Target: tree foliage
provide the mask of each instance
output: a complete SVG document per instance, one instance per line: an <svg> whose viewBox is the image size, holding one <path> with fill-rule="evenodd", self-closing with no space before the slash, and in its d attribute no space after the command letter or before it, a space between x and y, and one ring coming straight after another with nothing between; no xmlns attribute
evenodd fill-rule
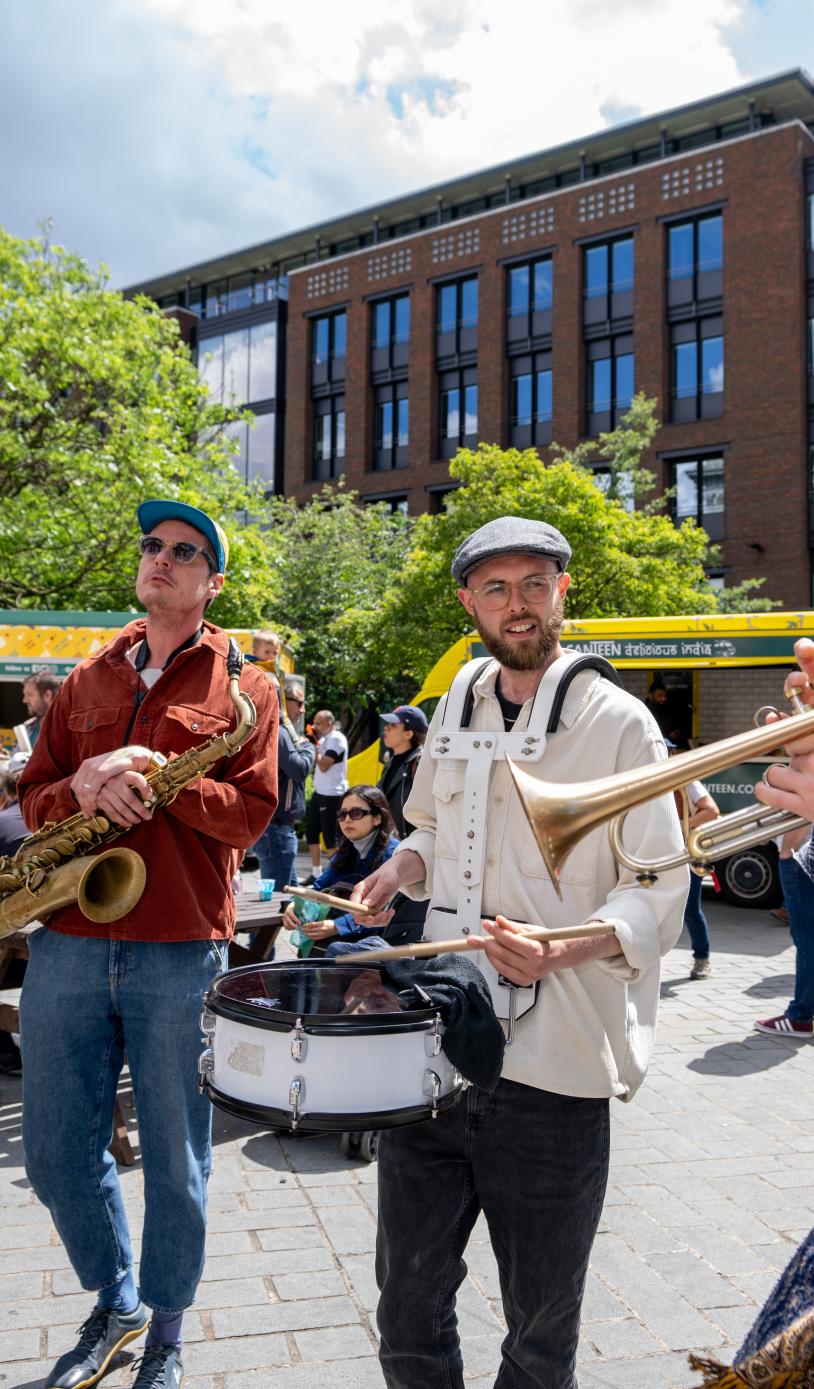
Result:
<svg viewBox="0 0 814 1389"><path fill-rule="evenodd" d="M704 578L704 563L715 559L706 534L689 521L676 529L640 460L656 433L655 402L637 396L620 428L568 451L554 445L554 463L545 467L537 454L483 445L452 460L451 474L460 484L442 514L409 519L380 506L362 506L355 494L327 486L305 505L247 490L232 466L228 426L241 412L210 404L176 326L147 299L127 301L77 257L41 238L23 242L0 231L0 607L125 609L133 604L137 558L135 509L146 496L169 496L201 507L225 521L232 542L228 581L211 615L223 625L273 625L290 634L313 699L341 713L350 735L364 727L370 712L409 697L430 666L470 625L456 598L448 569L458 543L483 523L505 513L544 518L565 532L574 549L567 613L574 617L658 615L771 606L749 596L752 580L717 599ZM597 488L591 464L599 456L606 469L606 493Z"/></svg>
<svg viewBox="0 0 814 1389"><path fill-rule="evenodd" d="M483 444L475 451L461 451L451 464L451 473L461 485L450 497L444 513L418 518L413 543L401 580L386 596L382 630L392 652L384 660L395 659L394 635L406 670L418 680L449 644L470 629L470 619L455 598L449 568L456 548L464 538L493 517L510 514L543 519L560 529L572 544L571 582L566 609L568 617L650 616L715 611L716 599L706 580L703 566L709 543L705 532L689 521L676 528L669 517L654 510L631 510L622 500L602 494L585 462L586 450L574 457L560 450L558 461L546 467L533 449L522 452ZM626 473L635 449L630 430L622 429L602 439L602 458L624 459Z"/></svg>
<svg viewBox="0 0 814 1389"><path fill-rule="evenodd" d="M308 676L310 708L316 703L342 715L343 727L350 738L367 725L369 709L384 709L411 691L405 687L399 658L386 664L381 657L382 604L388 591L397 586L409 549L412 521L382 505L359 506L356 494L326 485L307 505L299 506L293 501L275 497L269 504L267 515L271 523L265 538L273 570L274 620L284 634L292 634L298 666Z"/></svg>
<svg viewBox="0 0 814 1389"><path fill-rule="evenodd" d="M147 496L172 496L224 517L241 517L258 506L229 463L232 449L225 427L237 412L209 405L175 322L163 316L149 300L128 301L107 286L105 272L94 272L79 258L41 238L25 242L0 232L0 607L124 609L133 604L137 560L135 508ZM212 614L221 622L246 624L261 620L269 599L268 557L259 527L227 525L234 540L228 583Z"/></svg>

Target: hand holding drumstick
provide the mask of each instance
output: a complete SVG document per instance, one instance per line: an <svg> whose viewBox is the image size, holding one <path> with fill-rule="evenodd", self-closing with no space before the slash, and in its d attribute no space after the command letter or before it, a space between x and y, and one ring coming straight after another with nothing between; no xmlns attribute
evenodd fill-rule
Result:
<svg viewBox="0 0 814 1389"><path fill-rule="evenodd" d="M484 920L482 924L488 936L470 936L448 941L423 942L379 951L365 951L365 962L402 958L425 957L443 954L482 950L503 976L520 985L528 984L550 972L583 963L590 959L605 958L621 953L612 924L595 921L580 925L551 930L513 921L499 915L494 921Z"/></svg>

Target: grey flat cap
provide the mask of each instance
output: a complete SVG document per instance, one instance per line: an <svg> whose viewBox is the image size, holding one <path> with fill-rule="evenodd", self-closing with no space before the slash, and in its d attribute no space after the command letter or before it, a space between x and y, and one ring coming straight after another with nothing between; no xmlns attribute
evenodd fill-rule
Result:
<svg viewBox="0 0 814 1389"><path fill-rule="evenodd" d="M486 561L503 555L518 554L529 554L551 559L557 563L561 571L565 570L571 555L571 548L563 535L555 528L545 522L514 516L503 516L488 522L462 542L455 554L451 568L453 578L462 585L471 571Z"/></svg>

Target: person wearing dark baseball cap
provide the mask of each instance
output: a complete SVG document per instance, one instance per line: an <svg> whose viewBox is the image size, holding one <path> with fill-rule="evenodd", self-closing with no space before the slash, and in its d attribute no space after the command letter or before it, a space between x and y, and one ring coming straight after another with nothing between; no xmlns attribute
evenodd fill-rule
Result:
<svg viewBox="0 0 814 1389"><path fill-rule="evenodd" d="M413 828L404 820L404 807L410 792L428 729L428 720L420 708L410 705L401 705L383 716L383 739L388 755L378 786L387 797L399 837L403 838Z"/></svg>
<svg viewBox="0 0 814 1389"><path fill-rule="evenodd" d="M648 889L614 859L606 826L592 831L572 850L555 887L514 786L509 756L531 777L556 785L627 772L666 756L661 736L642 703L560 644L571 547L559 530L544 520L502 515L464 539L451 563L459 599L490 655L463 666L434 713L404 813L415 829L351 895L378 915L365 921L373 928L396 891L429 902L423 935L434 942L467 936L508 1037L501 1074L494 1091L470 1085L460 1102L428 1123L381 1132L378 1162L377 1272L381 1295L377 1313L382 1368L387 1389L464 1389L464 1367L454 1314L465 1250L479 1212L485 1215L496 1258L507 1324L498 1381L502 1389L574 1389L580 1310L591 1248L601 1213L608 1169L610 1097L631 1098L644 1077L653 1043L659 988L659 959L680 935L688 876L683 868L669 871ZM667 859L683 847L672 796L637 809L635 834L642 859ZM529 939L522 923L557 928L595 923L612 926L610 933L544 942Z"/></svg>
<svg viewBox="0 0 814 1389"><path fill-rule="evenodd" d="M43 1389L88 1389L102 1379L120 1352L146 1332L147 1344L131 1381L132 1389L181 1389L182 1313L193 1303L205 1256L206 1191L211 1165L211 1105L197 1085L201 1006L213 975L227 966L227 948L236 918L231 883L242 855L260 836L276 807L278 700L266 674L249 665L241 673L241 685L256 707L255 733L232 754L219 759L162 808L155 808L148 774L156 753L172 759L234 726L235 711L229 692L230 637L204 615L221 590L229 556L224 529L203 510L171 499L143 501L133 519L133 549L138 558L135 594L144 611L69 673L48 711L19 785L21 811L31 830L76 814L106 818L120 827L127 843L145 862L144 894L115 920L91 924L75 901L52 912L32 943L20 1009L23 1044L23 1146L28 1180L54 1220L79 1283L96 1296L74 1344L61 1350ZM134 1090L144 1179L144 1220L137 1280L128 1217L109 1145L117 1085L126 1055Z"/></svg>

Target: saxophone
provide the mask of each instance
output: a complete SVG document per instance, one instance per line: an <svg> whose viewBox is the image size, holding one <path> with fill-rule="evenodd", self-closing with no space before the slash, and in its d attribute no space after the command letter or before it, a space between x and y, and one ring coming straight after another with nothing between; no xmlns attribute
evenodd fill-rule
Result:
<svg viewBox="0 0 814 1389"><path fill-rule="evenodd" d="M147 881L143 858L133 850L121 847L93 853L128 831L101 814L89 816L78 813L58 822L46 822L38 832L26 838L14 856L0 856L0 938L65 906L75 903L88 919L96 923L113 923L128 914L138 903ZM145 776L152 793L151 806L155 811L171 803L182 789L206 773L220 758L235 754L254 732L257 717L254 702L239 686L243 657L234 640L230 639L227 667L229 691L237 719L235 727L171 759L155 752Z"/></svg>

